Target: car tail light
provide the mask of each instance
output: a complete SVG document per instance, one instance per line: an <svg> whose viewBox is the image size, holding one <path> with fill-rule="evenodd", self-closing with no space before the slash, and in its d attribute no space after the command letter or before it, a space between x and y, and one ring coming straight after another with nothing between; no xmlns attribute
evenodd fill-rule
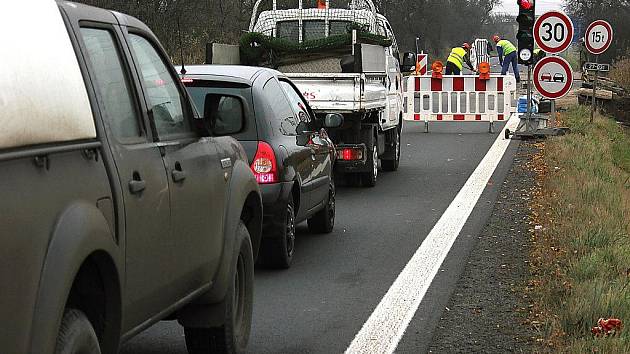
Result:
<svg viewBox="0 0 630 354"><path fill-rule="evenodd" d="M184 83L192 83L195 81L191 78L181 78L181 82Z"/></svg>
<svg viewBox="0 0 630 354"><path fill-rule="evenodd" d="M337 151L337 156L339 160L353 161L354 160L363 160L363 150L360 148L343 148Z"/></svg>
<svg viewBox="0 0 630 354"><path fill-rule="evenodd" d="M257 149L251 168L258 183L263 184L276 183L278 180L278 174L275 154L271 146L265 142L259 141L258 144Z"/></svg>

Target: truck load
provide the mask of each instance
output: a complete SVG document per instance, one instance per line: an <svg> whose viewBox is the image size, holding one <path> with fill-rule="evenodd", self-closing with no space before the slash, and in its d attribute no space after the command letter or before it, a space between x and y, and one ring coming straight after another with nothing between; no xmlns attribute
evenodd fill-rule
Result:
<svg viewBox="0 0 630 354"><path fill-rule="evenodd" d="M402 127L402 78L399 62L399 52L393 31L387 19L378 13L372 0L352 0L340 2L328 0L311 1L303 0L283 1L259 0L254 7L248 33L242 36L240 43L240 63L273 68L286 74L297 86L308 101L319 118L329 113L341 113L344 117L344 123L340 128L332 129L328 132L337 149L336 173L344 175L351 185L375 186L379 167L386 171L394 171L398 168L400 156L400 135Z"/></svg>

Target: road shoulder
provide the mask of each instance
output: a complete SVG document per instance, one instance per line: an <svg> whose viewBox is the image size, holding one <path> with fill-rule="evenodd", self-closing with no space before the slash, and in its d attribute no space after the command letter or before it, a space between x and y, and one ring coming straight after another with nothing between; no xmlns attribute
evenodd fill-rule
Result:
<svg viewBox="0 0 630 354"><path fill-rule="evenodd" d="M522 142L515 157L514 162L501 188L498 199L488 223L478 237L469 258L464 271L443 312L433 336L429 349L431 353L510 352L530 352L534 350L535 334L533 330L526 322L531 303L526 291L529 274L528 258L531 244L530 238L529 205L535 184L533 172L530 167L531 159L536 149L535 145Z"/></svg>

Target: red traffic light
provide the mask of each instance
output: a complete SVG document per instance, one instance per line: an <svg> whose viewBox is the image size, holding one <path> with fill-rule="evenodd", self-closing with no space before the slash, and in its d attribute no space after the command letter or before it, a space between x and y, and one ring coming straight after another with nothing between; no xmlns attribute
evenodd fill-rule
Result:
<svg viewBox="0 0 630 354"><path fill-rule="evenodd" d="M533 0L517 0L517 5L518 3L519 7L525 10L527 10L531 9L534 5Z"/></svg>

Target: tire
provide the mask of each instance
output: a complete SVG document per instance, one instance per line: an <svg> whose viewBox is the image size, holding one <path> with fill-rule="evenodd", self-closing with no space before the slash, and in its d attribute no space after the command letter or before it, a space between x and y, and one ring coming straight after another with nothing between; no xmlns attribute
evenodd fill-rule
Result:
<svg viewBox="0 0 630 354"><path fill-rule="evenodd" d="M310 231L314 233L329 233L333 231L335 220L335 198L336 194L335 185L333 181L330 182L329 189L328 198L324 208L318 212L312 217L307 220L307 223Z"/></svg>
<svg viewBox="0 0 630 354"><path fill-rule="evenodd" d="M373 141L371 145L367 150L372 152L370 157L367 161L372 167L369 172L365 172L361 173L361 180L364 187L374 187L376 184L378 173L378 154L376 141Z"/></svg>
<svg viewBox="0 0 630 354"><path fill-rule="evenodd" d="M97 336L93 327L87 317L82 311L75 309L66 309L63 316L56 343L55 354L100 354L101 352Z"/></svg>
<svg viewBox="0 0 630 354"><path fill-rule="evenodd" d="M217 328L203 328L185 327L184 331L187 350L189 354L230 353L243 353L246 349L251 330L253 303L253 286L254 266L252 245L249 233L244 224L240 221L237 231L237 238L240 242L239 252L234 262L231 277L232 281L221 307L224 311L224 324Z"/></svg>
<svg viewBox="0 0 630 354"><path fill-rule="evenodd" d="M392 172L397 170L399 166L400 157L401 151L401 147L400 143L401 139L401 135L399 130L397 127L394 131L394 147L393 145L395 159L389 160L381 160L381 166L384 171Z"/></svg>
<svg viewBox="0 0 630 354"><path fill-rule="evenodd" d="M283 217L283 225L277 229L272 236L263 240L261 246L262 263L270 268L286 269L290 268L294 254L295 242L295 229L296 225L295 218L295 212L292 194L289 194L288 201Z"/></svg>

